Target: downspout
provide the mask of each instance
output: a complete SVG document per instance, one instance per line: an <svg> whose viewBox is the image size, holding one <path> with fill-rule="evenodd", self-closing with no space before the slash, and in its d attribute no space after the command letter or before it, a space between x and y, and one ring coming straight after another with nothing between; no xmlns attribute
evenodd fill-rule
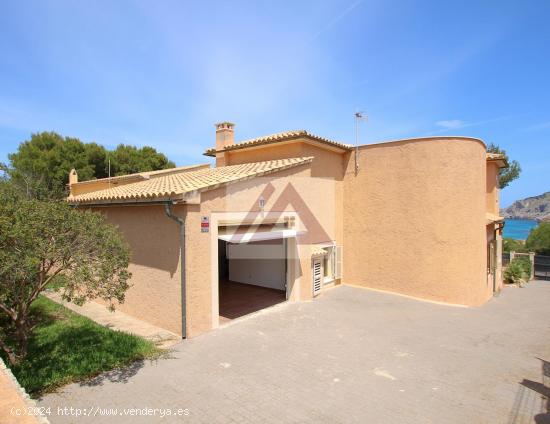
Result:
<svg viewBox="0 0 550 424"><path fill-rule="evenodd" d="M498 222L493 231L493 235L495 242L495 268L493 272L494 273L493 278L493 293L496 293L496 280L497 276L496 274L498 259L499 261L498 254L498 249L497 232L501 237L502 235L505 224L505 221L501 221L503 222ZM501 244L501 255L500 259L502 262L502 241ZM501 267L501 274L502 272L502 265Z"/></svg>
<svg viewBox="0 0 550 424"><path fill-rule="evenodd" d="M186 285L185 262L185 220L173 214L171 201L170 202L165 203L165 212L166 216L177 222L179 226L180 263L181 273L181 294L182 316L182 338L186 338Z"/></svg>

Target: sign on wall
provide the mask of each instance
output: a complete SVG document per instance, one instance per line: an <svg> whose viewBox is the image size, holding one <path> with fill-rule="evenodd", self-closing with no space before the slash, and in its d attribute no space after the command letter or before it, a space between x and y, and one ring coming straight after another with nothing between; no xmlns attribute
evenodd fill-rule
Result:
<svg viewBox="0 0 550 424"><path fill-rule="evenodd" d="M201 232L206 233L210 232L209 231L210 225L209 217L207 216L202 216L201 219Z"/></svg>

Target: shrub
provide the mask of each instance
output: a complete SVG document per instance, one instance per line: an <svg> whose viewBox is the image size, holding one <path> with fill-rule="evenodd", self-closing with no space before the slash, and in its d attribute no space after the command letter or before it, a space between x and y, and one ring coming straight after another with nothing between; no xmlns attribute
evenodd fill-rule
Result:
<svg viewBox="0 0 550 424"><path fill-rule="evenodd" d="M531 269L532 265L529 257L525 256L520 256L522 257L517 257L509 264L504 273L504 281L509 284L520 284L522 280L527 281L529 280L531 273Z"/></svg>
<svg viewBox="0 0 550 424"><path fill-rule="evenodd" d="M519 263L522 268L526 278L524 279L529 280L531 275L531 271L532 265L529 257L525 256L519 256L521 257L516 257L513 262Z"/></svg>
<svg viewBox="0 0 550 424"><path fill-rule="evenodd" d="M524 276L525 272L523 267L519 261L513 260L507 267L504 273L504 281L509 284L519 284Z"/></svg>
<svg viewBox="0 0 550 424"><path fill-rule="evenodd" d="M513 251L518 252L527 252L527 250L523 241L510 238L504 238L503 241L503 251L505 252L509 252Z"/></svg>

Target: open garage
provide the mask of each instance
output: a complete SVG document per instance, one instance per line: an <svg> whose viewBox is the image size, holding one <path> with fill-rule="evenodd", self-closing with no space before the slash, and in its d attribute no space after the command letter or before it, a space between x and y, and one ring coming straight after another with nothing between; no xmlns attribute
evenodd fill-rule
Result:
<svg viewBox="0 0 550 424"><path fill-rule="evenodd" d="M287 278L288 274L287 259L287 235L279 231L261 231L250 233L243 232L239 234L233 233L228 234L222 229L218 240L219 304L219 314L220 324L231 320L283 302L287 299Z"/></svg>

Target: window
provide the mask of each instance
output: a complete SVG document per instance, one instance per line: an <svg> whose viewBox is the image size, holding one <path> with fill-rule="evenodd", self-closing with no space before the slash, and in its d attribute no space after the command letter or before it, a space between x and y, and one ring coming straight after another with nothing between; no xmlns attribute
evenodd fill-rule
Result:
<svg viewBox="0 0 550 424"><path fill-rule="evenodd" d="M333 246L323 248L328 253L323 257L324 281L323 279L324 284L331 283L334 279L334 246Z"/></svg>
<svg viewBox="0 0 550 424"><path fill-rule="evenodd" d="M324 268L323 283L328 284L332 282L337 279L341 279L342 255L342 246L331 245L323 248L327 253L323 258L323 270Z"/></svg>

